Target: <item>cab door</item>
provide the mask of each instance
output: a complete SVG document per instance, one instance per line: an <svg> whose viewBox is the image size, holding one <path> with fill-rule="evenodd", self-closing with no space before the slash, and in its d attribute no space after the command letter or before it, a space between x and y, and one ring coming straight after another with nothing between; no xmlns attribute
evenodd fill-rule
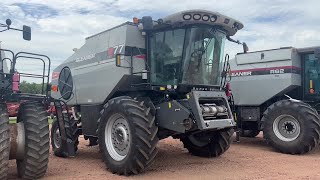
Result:
<svg viewBox="0 0 320 180"><path fill-rule="evenodd" d="M316 100L320 99L320 59L316 58L314 53L309 53L311 54L306 54L302 55L302 59L304 66L304 75L303 73L304 79L303 77L304 83L303 81L304 87L304 98L308 100Z"/></svg>

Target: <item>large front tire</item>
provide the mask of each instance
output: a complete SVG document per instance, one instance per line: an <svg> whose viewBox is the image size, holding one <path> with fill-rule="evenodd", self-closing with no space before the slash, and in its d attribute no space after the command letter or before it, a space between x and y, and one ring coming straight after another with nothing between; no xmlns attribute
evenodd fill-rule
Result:
<svg viewBox="0 0 320 180"><path fill-rule="evenodd" d="M4 179L3 180L7 179L8 168L9 164L10 142L10 135L9 118L7 110L6 104L2 103L0 105L0 179Z"/></svg>
<svg viewBox="0 0 320 180"><path fill-rule="evenodd" d="M46 172L49 159L49 133L48 116L43 104L39 103L22 103L19 109L18 118L18 123L23 123L24 128L25 132L25 142L24 159L16 161L17 165L18 175L24 179L38 179L44 176Z"/></svg>
<svg viewBox="0 0 320 180"><path fill-rule="evenodd" d="M183 143L185 148L193 155L203 157L216 157L221 155L229 149L232 140L233 130L233 129L228 128L230 129L225 129L204 134L203 133L199 133L194 135L185 136L180 139Z"/></svg>
<svg viewBox="0 0 320 180"><path fill-rule="evenodd" d="M262 119L263 127L264 138L266 139L267 143L277 150L283 153L292 154L303 154L308 152L314 149L318 145L320 138L320 120L317 111L307 104L299 101L289 100L282 100L273 104L265 111Z"/></svg>
<svg viewBox="0 0 320 180"><path fill-rule="evenodd" d="M153 161L157 153L156 145L158 141L157 133L159 128L155 124L155 116L151 113L150 108L146 107L144 101L138 101L129 97L118 97L110 100L105 104L103 109L101 112L101 116L98 122L99 124L98 134L99 138L99 147L103 157L104 162L111 172L121 175L137 174L145 170Z"/></svg>
<svg viewBox="0 0 320 180"><path fill-rule="evenodd" d="M68 154L67 154L63 151L61 143L62 143L62 141L59 127L57 119L55 118L52 124L51 133L51 145L55 156L62 157L68 157ZM73 119L75 118L71 117L70 122L70 123L66 121L65 124L66 133L68 134L68 137L72 137L72 140L74 144L74 152L77 152L78 148L79 141L78 139L79 135L78 131L77 122ZM65 120L69 119L68 116L68 114L64 113L63 114Z"/></svg>

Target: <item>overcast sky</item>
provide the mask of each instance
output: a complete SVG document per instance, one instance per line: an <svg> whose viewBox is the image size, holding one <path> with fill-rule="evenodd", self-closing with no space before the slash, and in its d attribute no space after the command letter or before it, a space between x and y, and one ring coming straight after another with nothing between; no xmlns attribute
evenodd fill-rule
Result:
<svg viewBox="0 0 320 180"><path fill-rule="evenodd" d="M100 0L0 0L0 20L4 23L7 18L12 19L12 27L20 28L24 24L28 25L32 27L32 41L23 41L20 33L12 31L0 33L0 41L2 41L2 48L12 49L15 51L29 51L44 54L51 56L53 68L62 62L73 53L72 49L81 47L84 42L84 38L91 35L127 21L131 21L133 17L141 17L144 15L150 15L155 19L157 19L178 11L190 9L202 9L219 12L226 15L237 19L244 23L244 28L235 35L234 38L247 42L250 51L289 46L299 47L316 46L320 45L320 13L319 9L320 5L320 0L227 0L223 1L219 0ZM243 50L241 46L227 42L225 52L233 56L237 52ZM30 70L34 69L32 61L26 67Z"/></svg>

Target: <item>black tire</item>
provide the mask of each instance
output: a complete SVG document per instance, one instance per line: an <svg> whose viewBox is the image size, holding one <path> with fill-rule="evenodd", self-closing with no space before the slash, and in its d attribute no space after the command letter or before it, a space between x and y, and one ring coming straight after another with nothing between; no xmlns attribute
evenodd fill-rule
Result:
<svg viewBox="0 0 320 180"><path fill-rule="evenodd" d="M137 174L143 171L150 166L154 159L158 151L156 147L158 140L157 134L158 128L155 124L155 115L150 112L150 108L145 105L144 101L140 101L133 99L130 97L118 97L110 100L105 104L101 112L101 116L98 121L99 125L98 133L99 139L99 147L106 165L111 172L121 175L126 175ZM106 144L105 131L106 126L108 121L112 121L112 117L116 115L121 115L128 125L129 141L130 147L124 159L120 160L116 160L111 156Z"/></svg>
<svg viewBox="0 0 320 180"><path fill-rule="evenodd" d="M263 131L265 140L274 148L279 151L283 153L292 154L303 154L308 152L314 149L318 145L320 138L320 120L317 111L307 104L299 101L289 100L282 100L273 104L267 108L263 115L262 122ZM284 135L279 135L280 130L278 130L277 130L280 124L277 119L281 118L283 116L293 117L294 121L298 122L298 126L294 126L293 130L289 131L293 134L297 133L294 137L287 139L283 139ZM286 132L287 128L288 127L284 126L284 130L281 130L282 132Z"/></svg>
<svg viewBox="0 0 320 180"><path fill-rule="evenodd" d="M0 106L0 179L4 179L3 180L7 179L8 168L9 164L10 144L10 135L9 118L7 110L6 104L1 103Z"/></svg>
<svg viewBox="0 0 320 180"><path fill-rule="evenodd" d="M62 148L61 143L61 135L60 138L60 144L59 141L56 139L59 138L56 133L59 129L59 127L57 119L55 118L52 124L51 133L51 145L55 156L62 157L68 157L68 154L65 153ZM72 140L74 144L74 151L77 152L78 148L79 141L78 138L79 137L77 123L74 119L75 118L71 117L70 122L70 123L66 121L65 124L67 136L72 137ZM68 114L64 113L64 119L68 119L67 115ZM67 128L70 127L72 128Z"/></svg>
<svg viewBox="0 0 320 180"><path fill-rule="evenodd" d="M49 131L48 118L46 110L43 104L39 103L34 103L28 102L20 105L17 122L23 123L25 131L25 145L24 160L16 160L17 166L18 174L20 178L27 179L38 179L44 176L46 172L49 159Z"/></svg>
<svg viewBox="0 0 320 180"><path fill-rule="evenodd" d="M240 135L242 137L246 137L253 138L257 136L260 132L260 130L241 130Z"/></svg>
<svg viewBox="0 0 320 180"><path fill-rule="evenodd" d="M200 132L199 136L195 136L191 137L191 135L183 137L180 139L183 143L185 148L193 155L203 157L215 157L219 156L229 149L232 140L231 136L232 137L234 130L230 128L229 129L225 129L217 131L211 132L208 134L203 135L202 137ZM206 140L200 140L200 138L204 138ZM199 143L201 144L203 145L199 145Z"/></svg>

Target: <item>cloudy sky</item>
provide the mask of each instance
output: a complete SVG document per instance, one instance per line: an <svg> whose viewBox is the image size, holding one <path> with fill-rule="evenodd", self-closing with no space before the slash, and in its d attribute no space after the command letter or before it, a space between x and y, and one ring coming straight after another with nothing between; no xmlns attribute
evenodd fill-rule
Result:
<svg viewBox="0 0 320 180"><path fill-rule="evenodd" d="M130 0L24 0L0 0L0 21L5 22L5 19L10 18L13 22L12 27L20 27L24 24L28 25L32 27L32 41L23 41L19 33L13 31L0 33L0 41L2 41L2 47L19 51L28 51L45 54L51 57L53 69L54 68L72 54L72 49L80 47L84 42L84 38L91 35L127 21L131 21L133 17L141 17L144 15L150 15L155 19L157 19L180 10L193 9L204 9L218 12L235 18L243 22L245 26L243 30L239 31L234 38L247 42L251 51L288 46L300 47L315 46L320 46L320 36L316 33L320 33L320 16L319 12L320 2L319 0L210 0ZM237 52L241 51L242 47L231 43L227 43L226 51L232 56ZM34 69L32 61L28 63L29 70Z"/></svg>

